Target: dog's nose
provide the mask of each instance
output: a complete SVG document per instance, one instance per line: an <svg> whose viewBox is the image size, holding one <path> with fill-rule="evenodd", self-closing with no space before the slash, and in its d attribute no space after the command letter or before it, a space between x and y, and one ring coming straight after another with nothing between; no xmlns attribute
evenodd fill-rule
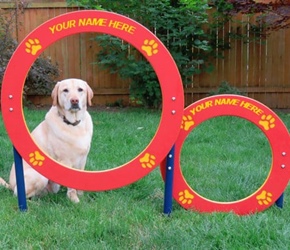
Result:
<svg viewBox="0 0 290 250"><path fill-rule="evenodd" d="M73 98L70 100L71 104L71 109L79 109L80 108L79 105L79 99L75 98Z"/></svg>
<svg viewBox="0 0 290 250"><path fill-rule="evenodd" d="M71 101L71 104L75 105L79 103L79 100L77 99L73 99L73 98L69 101Z"/></svg>

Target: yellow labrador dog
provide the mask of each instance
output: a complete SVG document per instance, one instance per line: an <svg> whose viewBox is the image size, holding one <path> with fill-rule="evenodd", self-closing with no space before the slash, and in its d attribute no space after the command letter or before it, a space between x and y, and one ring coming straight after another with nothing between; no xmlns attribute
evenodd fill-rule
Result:
<svg viewBox="0 0 290 250"><path fill-rule="evenodd" d="M52 158L66 166L82 170L85 168L86 161L90 148L93 130L93 126L91 117L87 111L87 104L91 106L91 100L93 97L93 91L86 82L78 79L67 79L57 83L52 92L52 96L53 104L42 122L35 128L31 134L38 146ZM60 186L43 176L33 169L30 165L23 161L25 185L27 198L49 192L58 192ZM14 163L10 173L10 178L9 185L0 177L0 184L9 188L17 195L15 168ZM77 203L79 200L78 196L81 192L68 187L67 195L70 200Z"/></svg>

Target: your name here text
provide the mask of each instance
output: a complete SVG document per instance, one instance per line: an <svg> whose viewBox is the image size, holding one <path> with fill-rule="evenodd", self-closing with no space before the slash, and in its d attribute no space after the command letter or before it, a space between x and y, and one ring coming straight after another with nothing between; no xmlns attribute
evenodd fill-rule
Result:
<svg viewBox="0 0 290 250"><path fill-rule="evenodd" d="M77 27L94 26L106 27L115 29L123 31L128 33L134 35L135 31L136 31L136 27L126 23L116 20L109 20L105 18L81 18L83 19L74 20L70 20L60 23L58 23L54 25L49 27L50 33L54 34L57 32L61 32L65 30L72 29Z"/></svg>
<svg viewBox="0 0 290 250"><path fill-rule="evenodd" d="M190 113L193 115L211 107L216 106L228 105L231 106L238 106L249 110L258 115L260 115L264 113L263 110L249 102L245 101L235 98L216 98L218 99L203 102L203 103L197 105L190 110Z"/></svg>

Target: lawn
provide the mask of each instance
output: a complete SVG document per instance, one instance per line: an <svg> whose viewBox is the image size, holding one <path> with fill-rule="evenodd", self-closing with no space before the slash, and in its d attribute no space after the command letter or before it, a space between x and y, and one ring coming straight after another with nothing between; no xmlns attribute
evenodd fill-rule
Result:
<svg viewBox="0 0 290 250"><path fill-rule="evenodd" d="M128 186L119 189L103 192L86 192L78 204L72 204L66 197L66 191L63 187L59 194L28 200L28 211L23 213L18 211L16 198L12 196L11 192L0 187L1 210L0 243L1 249L201 249L289 249L290 235L290 216L289 187L285 192L285 201L283 210L273 206L263 212L242 217L231 213L199 213L185 210L174 201L173 212L169 217L163 214L163 197L164 185L158 167L144 178ZM190 186L206 198L218 201L233 201L247 197L263 184L269 172L271 161L271 149L265 136L258 128L249 122L235 117L218 117L205 122L192 131L184 143L181 154L181 164L183 173ZM158 126L160 115L158 111L138 109L111 109L94 109L90 110L94 125L94 137L87 165L87 170L106 170L119 166L129 161L145 148L152 139ZM5 130L1 118L0 123L0 176L8 179L11 164L13 160L11 144ZM43 118L46 110L35 110L25 109L25 115L28 127L32 130ZM278 113L286 125L290 130L290 114Z"/></svg>

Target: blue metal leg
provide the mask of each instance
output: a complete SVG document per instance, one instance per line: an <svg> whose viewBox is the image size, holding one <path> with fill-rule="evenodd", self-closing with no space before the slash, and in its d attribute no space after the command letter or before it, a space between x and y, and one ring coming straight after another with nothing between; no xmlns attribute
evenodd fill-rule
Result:
<svg viewBox="0 0 290 250"><path fill-rule="evenodd" d="M279 208L283 208L284 198L284 193L282 193L282 194L278 199L276 202L276 204Z"/></svg>
<svg viewBox="0 0 290 250"><path fill-rule="evenodd" d="M22 157L20 155L17 150L13 146L14 156L15 165L16 179L17 188L18 206L21 212L22 211L27 211L26 193L25 188L24 176L23 167Z"/></svg>
<svg viewBox="0 0 290 250"><path fill-rule="evenodd" d="M174 155L175 147L173 146L166 158L166 170L165 183L164 202L164 214L169 215L171 214L172 210L172 199L173 185L173 181L174 163Z"/></svg>

